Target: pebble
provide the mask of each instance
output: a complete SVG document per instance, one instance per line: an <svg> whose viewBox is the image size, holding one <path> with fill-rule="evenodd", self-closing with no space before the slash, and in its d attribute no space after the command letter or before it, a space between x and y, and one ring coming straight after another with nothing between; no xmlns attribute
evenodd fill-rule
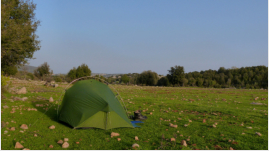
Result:
<svg viewBox="0 0 269 151"><path fill-rule="evenodd" d="M258 132L254 133L259 136L262 136L262 134Z"/></svg>
<svg viewBox="0 0 269 151"><path fill-rule="evenodd" d="M121 141L121 138L117 138L118 141Z"/></svg>
<svg viewBox="0 0 269 151"><path fill-rule="evenodd" d="M50 129L55 129L55 126L53 125L48 128Z"/></svg>
<svg viewBox="0 0 269 151"><path fill-rule="evenodd" d="M64 138L65 143L66 142L70 140L68 138Z"/></svg>
<svg viewBox="0 0 269 151"><path fill-rule="evenodd" d="M136 143L132 145L132 148L136 148L137 147L138 148L140 146Z"/></svg>
<svg viewBox="0 0 269 151"><path fill-rule="evenodd" d="M113 138L115 136L120 136L120 134L118 133L112 132L111 134L111 138Z"/></svg>
<svg viewBox="0 0 269 151"><path fill-rule="evenodd" d="M171 138L170 141L173 142L171 141L176 141L175 138Z"/></svg>
<svg viewBox="0 0 269 151"><path fill-rule="evenodd" d="M18 142L16 142L15 146L16 150L17 148L20 149L25 148Z"/></svg>
<svg viewBox="0 0 269 151"><path fill-rule="evenodd" d="M50 145L49 148L53 148L53 145Z"/></svg>
<svg viewBox="0 0 269 151"><path fill-rule="evenodd" d="M61 144L63 144L63 142L64 141L60 140L56 143Z"/></svg>
<svg viewBox="0 0 269 151"><path fill-rule="evenodd" d="M68 148L69 146L70 145L66 142L65 141L62 145L62 148Z"/></svg>
<svg viewBox="0 0 269 151"><path fill-rule="evenodd" d="M28 126L26 124L22 124L20 128L24 129L28 129Z"/></svg>
<svg viewBox="0 0 269 151"><path fill-rule="evenodd" d="M138 141L139 140L137 135L136 137L135 135L135 140Z"/></svg>
<svg viewBox="0 0 269 151"><path fill-rule="evenodd" d="M187 144L185 140L182 140L181 143L181 145L185 146L186 148L187 146Z"/></svg>

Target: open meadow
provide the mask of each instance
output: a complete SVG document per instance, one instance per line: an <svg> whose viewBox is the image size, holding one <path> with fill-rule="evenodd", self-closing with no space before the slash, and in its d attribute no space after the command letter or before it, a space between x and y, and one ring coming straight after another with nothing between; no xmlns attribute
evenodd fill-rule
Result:
<svg viewBox="0 0 269 151"><path fill-rule="evenodd" d="M14 150L17 141L25 148L33 150L63 150L62 146L56 142L68 138L69 145L68 150L105 150L109 149L118 150L126 149L159 150L197 149L208 150L222 149L251 150L268 150L268 90L242 89L221 89L189 87L164 87L142 86L109 85L118 91L127 109L128 114L133 115L134 110L141 110L143 115L149 118L142 123L139 123L140 128L120 128L107 130L97 129L73 129L67 125L57 122L57 103L67 84L59 83L57 88L44 86L45 82L11 79L9 86L10 92L4 93L1 100L1 149L6 150ZM16 94L15 90L26 86L27 94ZM119 133L119 136L111 138L111 132ZM22 124L26 124L29 128L25 130L20 128ZM24 101L14 99L17 97L21 98L26 97L29 98ZM140 147L132 148L133 143L138 143ZM51 103L48 101L51 96L55 101ZM182 145L182 140L186 141L187 146ZM261 105L250 104L253 102L261 103ZM48 129L54 124L55 129ZM135 140L136 135L139 140Z"/></svg>

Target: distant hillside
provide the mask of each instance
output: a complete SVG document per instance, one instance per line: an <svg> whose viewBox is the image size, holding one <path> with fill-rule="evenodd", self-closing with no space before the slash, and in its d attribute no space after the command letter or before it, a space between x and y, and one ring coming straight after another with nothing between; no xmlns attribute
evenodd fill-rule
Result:
<svg viewBox="0 0 269 151"><path fill-rule="evenodd" d="M100 75L106 78L113 76L123 75L121 74L113 74L99 73L93 73L91 74L92 76L99 75Z"/></svg>
<svg viewBox="0 0 269 151"><path fill-rule="evenodd" d="M34 73L34 71L37 67L26 65L25 65L21 67L18 67L18 71L22 71L26 70L27 72Z"/></svg>

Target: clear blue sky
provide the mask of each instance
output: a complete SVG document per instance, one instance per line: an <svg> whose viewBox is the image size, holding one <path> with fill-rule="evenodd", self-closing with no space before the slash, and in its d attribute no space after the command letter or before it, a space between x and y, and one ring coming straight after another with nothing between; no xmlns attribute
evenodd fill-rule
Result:
<svg viewBox="0 0 269 151"><path fill-rule="evenodd" d="M233 66L240 67L263 65L268 66L268 4L267 0L145 0L75 0L34 0L33 2L37 5L36 14L36 18L41 21L41 25L37 30L37 34L41 43L41 49L34 54L35 59L29 61L31 66L38 66L45 62L49 64L54 73L67 73L71 68L76 67L84 63L88 65L93 73L140 73L146 70L151 70L161 74L166 75L171 67L176 65L184 66L185 72L206 70L210 69L217 70L221 67L230 68Z"/></svg>

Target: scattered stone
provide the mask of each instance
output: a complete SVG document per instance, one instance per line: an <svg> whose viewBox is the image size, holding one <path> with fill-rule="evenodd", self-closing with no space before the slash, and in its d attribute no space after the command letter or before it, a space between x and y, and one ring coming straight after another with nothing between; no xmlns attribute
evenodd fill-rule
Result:
<svg viewBox="0 0 269 151"><path fill-rule="evenodd" d="M253 102L249 104L258 105L265 105L262 103Z"/></svg>
<svg viewBox="0 0 269 151"><path fill-rule="evenodd" d="M187 146L187 144L185 140L182 140L181 143L181 145L185 146L186 148Z"/></svg>
<svg viewBox="0 0 269 151"><path fill-rule="evenodd" d="M117 138L118 141L121 141L121 138Z"/></svg>
<svg viewBox="0 0 269 151"><path fill-rule="evenodd" d="M111 134L111 138L113 138L115 136L120 136L120 134L118 133L112 132Z"/></svg>
<svg viewBox="0 0 269 151"><path fill-rule="evenodd" d="M22 88L16 92L18 93L16 94L26 94L27 92L26 88L24 87Z"/></svg>
<svg viewBox="0 0 269 151"><path fill-rule="evenodd" d="M187 125L189 124L184 124L185 127L189 126Z"/></svg>
<svg viewBox="0 0 269 151"><path fill-rule="evenodd" d="M235 150L231 147L228 149L233 150Z"/></svg>
<svg viewBox="0 0 269 151"><path fill-rule="evenodd" d="M206 119L203 119L203 123L206 123Z"/></svg>
<svg viewBox="0 0 269 151"><path fill-rule="evenodd" d="M70 140L68 138L64 138L65 143L66 142Z"/></svg>
<svg viewBox="0 0 269 151"><path fill-rule="evenodd" d="M251 127L247 127L245 128L252 129L252 127Z"/></svg>
<svg viewBox="0 0 269 151"><path fill-rule="evenodd" d="M254 100L258 100L259 97L255 97L257 98L254 98Z"/></svg>
<svg viewBox="0 0 269 151"><path fill-rule="evenodd" d="M11 131L15 131L15 127L11 127L10 129Z"/></svg>
<svg viewBox="0 0 269 151"><path fill-rule="evenodd" d="M136 137L135 135L135 140L138 141L139 140L137 135Z"/></svg>
<svg viewBox="0 0 269 151"><path fill-rule="evenodd" d="M245 133L242 133L242 135L245 135Z"/></svg>
<svg viewBox="0 0 269 151"><path fill-rule="evenodd" d="M152 115L152 112L150 112L150 115Z"/></svg>
<svg viewBox="0 0 269 151"><path fill-rule="evenodd" d="M20 100L25 101L29 98L25 97L24 97Z"/></svg>
<svg viewBox="0 0 269 151"><path fill-rule="evenodd" d="M244 126L244 123L241 123L240 126Z"/></svg>
<svg viewBox="0 0 269 151"><path fill-rule="evenodd" d="M79 142L76 142L76 144L79 144Z"/></svg>
<svg viewBox="0 0 269 151"><path fill-rule="evenodd" d="M25 148L18 142L16 142L15 146L16 150L17 148L20 149Z"/></svg>
<svg viewBox="0 0 269 151"><path fill-rule="evenodd" d="M173 125L171 122L169 125L170 127L177 128L179 126L177 125Z"/></svg>
<svg viewBox="0 0 269 151"><path fill-rule="evenodd" d="M50 145L49 148L53 148L53 145Z"/></svg>
<svg viewBox="0 0 269 151"><path fill-rule="evenodd" d="M9 132L6 130L5 129L4 134L7 134Z"/></svg>
<svg viewBox="0 0 269 151"><path fill-rule="evenodd" d="M60 140L56 143L61 144L63 144L63 142L64 141Z"/></svg>
<svg viewBox="0 0 269 151"><path fill-rule="evenodd" d="M262 134L258 132L254 133L259 136L262 136Z"/></svg>
<svg viewBox="0 0 269 151"><path fill-rule="evenodd" d="M21 130L19 132L23 133L25 132Z"/></svg>
<svg viewBox="0 0 269 151"><path fill-rule="evenodd" d="M49 101L50 103L54 102L53 98L51 97L50 96Z"/></svg>
<svg viewBox="0 0 269 151"><path fill-rule="evenodd" d="M182 118L178 118L178 120L182 120Z"/></svg>
<svg viewBox="0 0 269 151"><path fill-rule="evenodd" d="M1 128L6 127L7 124L3 121L1 121Z"/></svg>
<svg viewBox="0 0 269 151"><path fill-rule="evenodd" d="M170 141L173 142L171 141L176 141L175 138L171 138Z"/></svg>
<svg viewBox="0 0 269 151"><path fill-rule="evenodd" d="M22 150L29 150L31 149L25 148Z"/></svg>
<svg viewBox="0 0 269 151"><path fill-rule="evenodd" d="M70 145L66 142L65 141L62 145L62 148L68 148L69 146Z"/></svg>
<svg viewBox="0 0 269 151"><path fill-rule="evenodd" d="M213 124L212 126L215 128L216 128L216 125Z"/></svg>
<svg viewBox="0 0 269 151"><path fill-rule="evenodd" d="M191 122L193 121L189 119L189 122Z"/></svg>
<svg viewBox="0 0 269 151"><path fill-rule="evenodd" d="M9 108L6 104L5 106L3 106L4 109Z"/></svg>
<svg viewBox="0 0 269 151"><path fill-rule="evenodd" d="M136 143L132 145L132 148L139 148L139 145Z"/></svg>
<svg viewBox="0 0 269 151"><path fill-rule="evenodd" d="M181 137L183 137L182 133L180 136Z"/></svg>
<svg viewBox="0 0 269 151"><path fill-rule="evenodd" d="M187 140L188 141L190 141L189 137Z"/></svg>
<svg viewBox="0 0 269 151"><path fill-rule="evenodd" d="M26 124L22 124L20 128L26 130L24 129L28 129L28 126Z"/></svg>
<svg viewBox="0 0 269 151"><path fill-rule="evenodd" d="M22 100L22 98L16 97L15 96L13 100L18 101Z"/></svg>
<svg viewBox="0 0 269 151"><path fill-rule="evenodd" d="M34 137L37 137L37 134L34 134Z"/></svg>
<svg viewBox="0 0 269 151"><path fill-rule="evenodd" d="M55 126L53 125L48 128L50 129L55 129Z"/></svg>

